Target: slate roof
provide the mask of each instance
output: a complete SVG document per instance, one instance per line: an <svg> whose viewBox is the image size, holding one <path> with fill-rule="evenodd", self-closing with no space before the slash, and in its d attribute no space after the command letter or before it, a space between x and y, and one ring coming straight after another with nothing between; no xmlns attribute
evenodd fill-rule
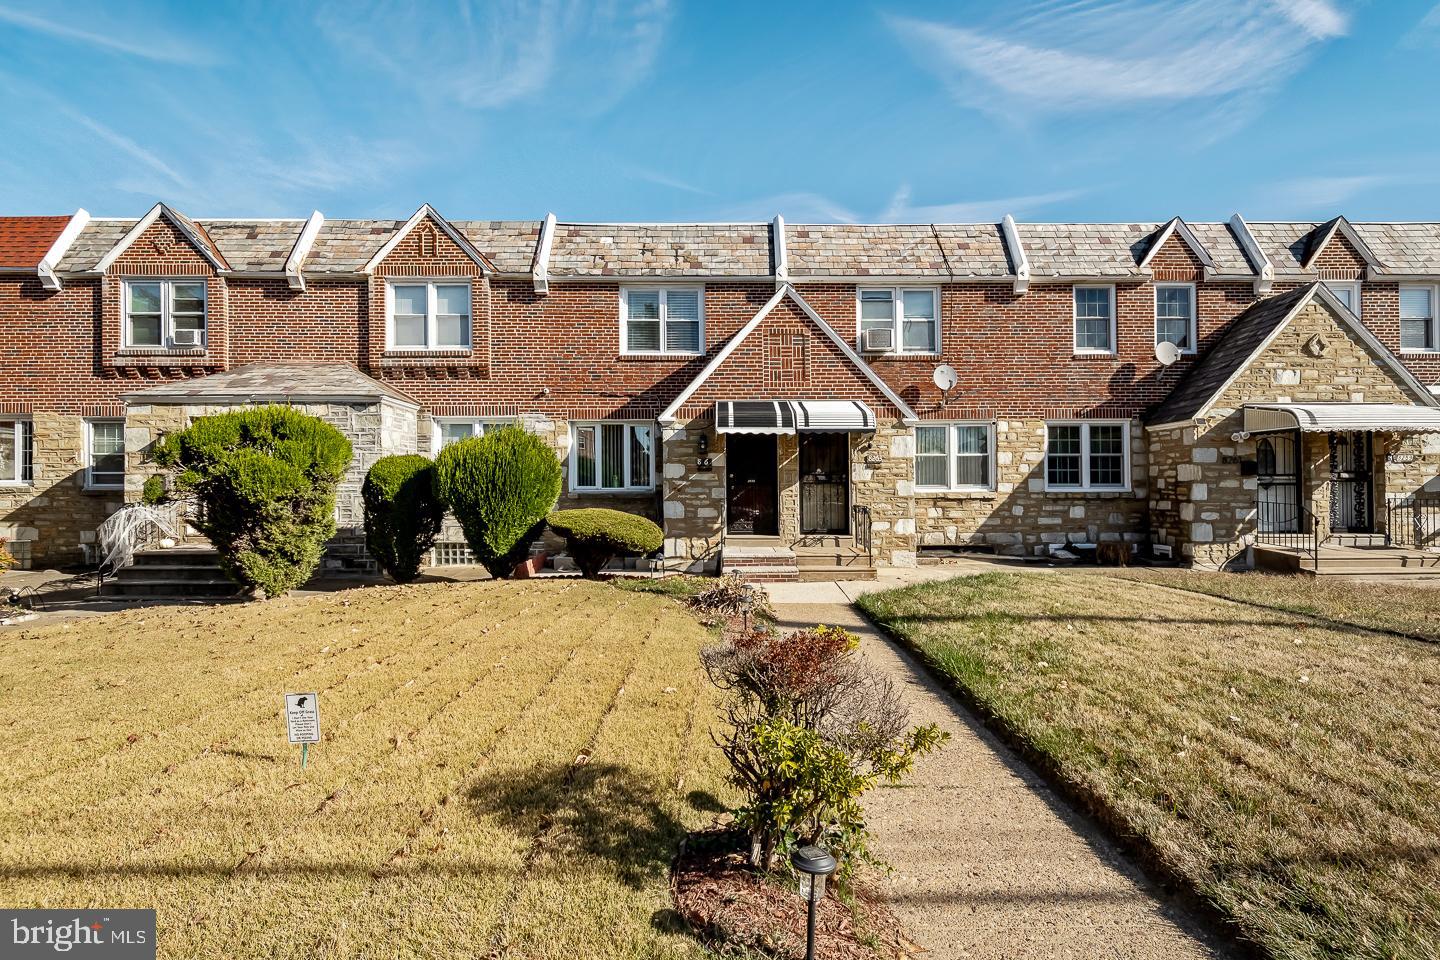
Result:
<svg viewBox="0 0 1440 960"><path fill-rule="evenodd" d="M283 271L284 265L305 224L306 220L256 221L205 220L197 222L204 230L233 270L242 272L259 271Z"/></svg>
<svg viewBox="0 0 1440 960"><path fill-rule="evenodd" d="M1029 262L1032 278L1077 276L1094 277L1132 277L1163 223L1147 223L1085 224L1017 223L1017 231Z"/></svg>
<svg viewBox="0 0 1440 960"><path fill-rule="evenodd" d="M88 272L94 270L99 261L138 223L138 218L122 219L91 219L76 238L57 267L58 272Z"/></svg>
<svg viewBox="0 0 1440 960"><path fill-rule="evenodd" d="M363 373L353 365L345 363L301 363L269 364L255 363L238 366L221 373L158 385L125 394L123 398L128 403L289 402L349 402L391 398L410 404L418 403L412 397Z"/></svg>
<svg viewBox="0 0 1440 960"><path fill-rule="evenodd" d="M1012 274L999 224L889 225L821 224L786 224L785 244L791 278L814 276L927 276L943 279L959 276L1003 277Z"/></svg>
<svg viewBox="0 0 1440 960"><path fill-rule="evenodd" d="M551 277L599 277L624 274L654 276L738 276L761 277L773 274L770 246L770 224L593 224L557 223L548 268Z"/></svg>
<svg viewBox="0 0 1440 960"><path fill-rule="evenodd" d="M1285 293L1260 300L1235 319L1219 340L1191 369L1185 377L1147 419L1152 424L1176 423L1193 419L1201 413L1205 405L1236 371L1244 365L1266 339L1312 291L1318 284L1310 283Z"/></svg>
<svg viewBox="0 0 1440 960"><path fill-rule="evenodd" d="M1400 273L1419 273L1440 274L1440 223L1352 223L1353 228L1387 270Z"/></svg>
<svg viewBox="0 0 1440 960"><path fill-rule="evenodd" d="M1304 272L1301 265L1307 254L1312 232L1321 224L1310 222L1249 222L1250 229L1258 244L1280 274Z"/></svg>
<svg viewBox="0 0 1440 960"><path fill-rule="evenodd" d="M531 272L542 221L449 221L472 245L492 263L498 272L508 274L523 274Z"/></svg>
<svg viewBox="0 0 1440 960"><path fill-rule="evenodd" d="M1228 223L1202 222L1190 223L1185 223L1210 255L1218 273L1224 275L1253 275L1256 267L1251 264L1237 238Z"/></svg>
<svg viewBox="0 0 1440 960"><path fill-rule="evenodd" d="M71 219L67 216L49 217L45 216L0 217L0 268L35 268Z"/></svg>

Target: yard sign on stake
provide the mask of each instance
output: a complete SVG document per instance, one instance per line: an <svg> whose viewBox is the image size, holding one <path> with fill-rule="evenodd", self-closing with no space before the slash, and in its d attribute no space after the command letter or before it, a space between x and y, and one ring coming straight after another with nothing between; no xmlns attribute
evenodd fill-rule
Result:
<svg viewBox="0 0 1440 960"><path fill-rule="evenodd" d="M318 706L318 693L285 693L285 710L288 739L290 743L298 743L302 744L301 767L305 768L308 757L308 747L310 743L318 743L320 739L320 730Z"/></svg>

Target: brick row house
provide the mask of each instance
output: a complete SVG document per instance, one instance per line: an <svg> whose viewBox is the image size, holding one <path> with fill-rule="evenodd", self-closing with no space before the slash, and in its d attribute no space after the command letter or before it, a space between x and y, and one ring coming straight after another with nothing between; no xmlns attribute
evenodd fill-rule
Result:
<svg viewBox="0 0 1440 960"><path fill-rule="evenodd" d="M30 564L61 565L92 559L95 527L124 502L140 499L151 443L197 415L259 402L292 403L334 422L355 442L356 461L340 492L337 547L362 539L358 487L369 464L388 453L425 452L504 423L518 423L552 443L566 468L561 506L603 505L646 515L664 526L668 568L717 570L728 549L817 545L904 567L928 550L980 545L1007 554L1041 555L1059 546L1114 542L1211 565L1251 563L1253 546L1288 533L1423 545L1435 536L1427 505L1440 491L1440 223L1198 223L830 225L767 223L650 224L448 220L426 205L407 220L194 219L159 203L142 218L0 217L0 532ZM438 554L456 555L453 530Z"/></svg>

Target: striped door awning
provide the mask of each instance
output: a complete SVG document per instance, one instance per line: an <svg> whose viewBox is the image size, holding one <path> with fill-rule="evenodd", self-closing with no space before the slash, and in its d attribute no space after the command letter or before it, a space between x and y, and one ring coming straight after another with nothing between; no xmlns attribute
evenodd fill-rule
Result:
<svg viewBox="0 0 1440 960"><path fill-rule="evenodd" d="M861 401L775 401L718 401L715 407L716 433L773 434L791 434L799 432L821 432L875 431L876 421L872 410Z"/></svg>

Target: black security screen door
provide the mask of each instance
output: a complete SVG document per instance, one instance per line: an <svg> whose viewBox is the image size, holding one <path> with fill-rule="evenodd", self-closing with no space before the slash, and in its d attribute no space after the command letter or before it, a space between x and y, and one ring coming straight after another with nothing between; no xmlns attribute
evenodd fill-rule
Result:
<svg viewBox="0 0 1440 960"><path fill-rule="evenodd" d="M1292 533L1300 531L1299 432L1266 434L1257 442L1257 490L1258 530L1263 533Z"/></svg>
<svg viewBox="0 0 1440 960"><path fill-rule="evenodd" d="M1373 531L1371 510L1372 464L1371 434L1363 432L1330 433L1331 499L1331 529L1338 532L1367 533Z"/></svg>
<svg viewBox="0 0 1440 960"><path fill-rule="evenodd" d="M727 512L727 532L740 535L774 536L778 534L777 501L777 451L775 435L730 434L726 440Z"/></svg>
<svg viewBox="0 0 1440 960"><path fill-rule="evenodd" d="M800 491L800 528L802 534L844 534L848 532L849 496L849 437L847 433L826 432L822 433L801 433L799 439Z"/></svg>

